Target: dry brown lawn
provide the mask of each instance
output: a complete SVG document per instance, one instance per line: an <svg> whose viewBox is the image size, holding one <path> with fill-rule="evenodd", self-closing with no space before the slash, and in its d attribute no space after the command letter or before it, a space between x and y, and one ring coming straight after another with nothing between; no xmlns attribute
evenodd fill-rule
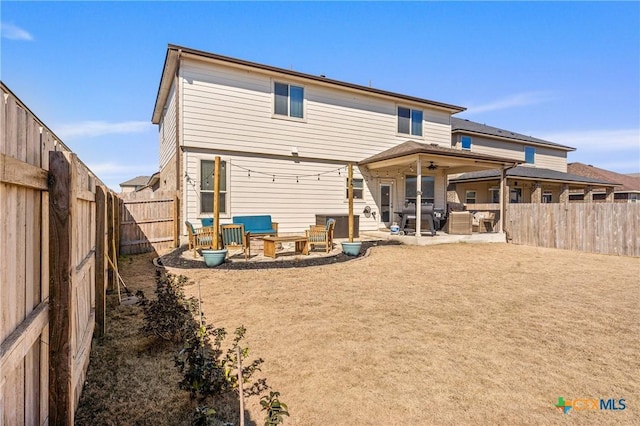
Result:
<svg viewBox="0 0 640 426"><path fill-rule="evenodd" d="M399 246L373 248L370 257L340 264L298 269L231 271L172 269L200 283L207 322L232 330L241 323L248 328L247 343L253 355L265 358L263 373L289 406L291 414L286 425L533 424L638 424L640 307L640 258L607 256L502 244L455 244L425 247ZM553 406L559 398L625 398L626 411L574 411L564 415ZM255 399L247 407L252 420L262 425L263 416ZM186 292L197 297L197 284L188 285Z"/></svg>

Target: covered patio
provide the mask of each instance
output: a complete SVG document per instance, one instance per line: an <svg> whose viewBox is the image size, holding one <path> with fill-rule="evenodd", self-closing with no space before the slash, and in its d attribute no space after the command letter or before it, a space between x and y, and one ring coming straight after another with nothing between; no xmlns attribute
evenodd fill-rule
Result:
<svg viewBox="0 0 640 426"><path fill-rule="evenodd" d="M419 207L415 217L415 236L410 238L420 240L424 232L422 216L428 205L448 214L450 210L447 201L447 188L449 177L463 173L487 170L498 170L500 185L499 217L495 230L501 234L504 228L502 220L505 216L505 196L508 192L506 185L506 171L522 162L508 158L470 152L438 145L416 142L411 140L358 162L358 166L368 185L377 185L379 188L370 188L371 192L378 195L375 201L380 212L380 220L387 230L401 216L403 209L412 204Z"/></svg>

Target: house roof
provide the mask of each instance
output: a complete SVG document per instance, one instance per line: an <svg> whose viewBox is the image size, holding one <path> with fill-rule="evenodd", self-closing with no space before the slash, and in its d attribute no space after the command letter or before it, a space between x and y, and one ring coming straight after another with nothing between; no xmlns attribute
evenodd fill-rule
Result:
<svg viewBox="0 0 640 426"><path fill-rule="evenodd" d="M450 157L461 158L507 164L515 164L521 162L509 158L483 154L474 153L469 151L464 151L457 149L445 147L435 144L428 144L416 142L411 140L401 144L360 161L358 165L364 165L376 162L417 154L426 154Z"/></svg>
<svg viewBox="0 0 640 426"><path fill-rule="evenodd" d="M143 186L147 185L148 182L150 177L148 176L138 176L134 178L119 184L122 187L126 187L133 186L131 187Z"/></svg>
<svg viewBox="0 0 640 426"><path fill-rule="evenodd" d="M543 168L524 166L517 166L513 168L508 169L506 173L507 177L513 177L521 178L525 180L536 180L562 182L569 182L590 185L600 185L609 187L615 185L615 183L598 179L571 174ZM498 179L500 176L500 170L495 169L493 170L487 170L465 173L455 178L450 179L450 183L458 183L474 181L480 181Z"/></svg>
<svg viewBox="0 0 640 426"><path fill-rule="evenodd" d="M238 67L245 68L258 69L272 73L306 79L326 85L335 86L381 96L394 98L399 100L419 103L446 110L453 114L467 110L464 107L392 92L332 79L321 76L313 75L291 70L253 62L180 46L169 43L152 118L154 124L159 123L161 114L172 84L172 79L177 68L179 56L196 58L219 62Z"/></svg>
<svg viewBox="0 0 640 426"><path fill-rule="evenodd" d="M540 139L503 129L482 124L465 119L454 117L451 118L452 133L468 133L502 138L514 140L520 142L525 142L528 144L546 146L567 151L575 151L576 148L571 147Z"/></svg>
<svg viewBox="0 0 640 426"><path fill-rule="evenodd" d="M615 192L629 192L631 191L640 192L640 178L622 174L577 162L567 164L567 168L570 173L577 175L614 182L617 184L614 189Z"/></svg>

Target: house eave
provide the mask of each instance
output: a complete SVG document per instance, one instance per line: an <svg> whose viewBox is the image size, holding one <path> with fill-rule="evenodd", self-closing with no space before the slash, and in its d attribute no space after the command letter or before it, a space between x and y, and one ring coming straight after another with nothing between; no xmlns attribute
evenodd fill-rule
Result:
<svg viewBox="0 0 640 426"><path fill-rule="evenodd" d="M541 141L532 141L520 138L504 136L501 136L493 134L460 129L452 129L452 134L460 133L475 136L485 137L489 138L502 140L510 142L515 142L528 145L537 146L556 149L561 150L568 152L576 151L576 148L558 144L550 143L545 143Z"/></svg>
<svg viewBox="0 0 640 426"><path fill-rule="evenodd" d="M159 124L165 104L166 104L173 82L173 76L175 75L177 68L179 55L177 50L168 49L167 52L159 85L154 109L151 120L153 124Z"/></svg>
<svg viewBox="0 0 640 426"><path fill-rule="evenodd" d="M169 44L164 67L152 120L155 125L159 123L163 106L166 101L172 82L170 77L174 75L179 57L209 62L254 71L259 70L272 75L285 76L306 81L312 81L317 84L369 95L426 106L453 114L465 111L465 107L445 103L369 87L286 69L207 52L176 45Z"/></svg>

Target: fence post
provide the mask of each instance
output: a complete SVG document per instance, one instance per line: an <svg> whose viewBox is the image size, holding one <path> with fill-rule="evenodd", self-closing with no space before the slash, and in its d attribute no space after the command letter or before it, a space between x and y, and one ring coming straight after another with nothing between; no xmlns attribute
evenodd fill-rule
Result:
<svg viewBox="0 0 640 426"><path fill-rule="evenodd" d="M121 217L121 213L123 206L123 201L118 196L114 194L114 214L115 218L114 229L114 235L116 251L115 250L113 261L115 265L120 255L120 235Z"/></svg>
<svg viewBox="0 0 640 426"><path fill-rule="evenodd" d="M104 187L98 185L96 188L96 259L95 267L96 325L95 333L96 337L102 337L106 330L106 291L105 268L105 191Z"/></svg>
<svg viewBox="0 0 640 426"><path fill-rule="evenodd" d="M111 242L113 241L114 237L114 233L113 196L111 192L106 193L107 208L106 215L107 237L107 246L105 252L112 259L112 246ZM114 284L115 282L115 275L113 270L110 266L108 269L108 277L107 281L108 285L108 289L113 291L115 288Z"/></svg>
<svg viewBox="0 0 640 426"><path fill-rule="evenodd" d="M72 376L73 358L71 351L73 307L72 280L72 241L73 219L72 215L74 179L72 175L73 168L69 160L70 155L62 152L49 152L49 207L50 215L49 224L50 310L49 361L49 423L56 425L73 425L74 407Z"/></svg>

